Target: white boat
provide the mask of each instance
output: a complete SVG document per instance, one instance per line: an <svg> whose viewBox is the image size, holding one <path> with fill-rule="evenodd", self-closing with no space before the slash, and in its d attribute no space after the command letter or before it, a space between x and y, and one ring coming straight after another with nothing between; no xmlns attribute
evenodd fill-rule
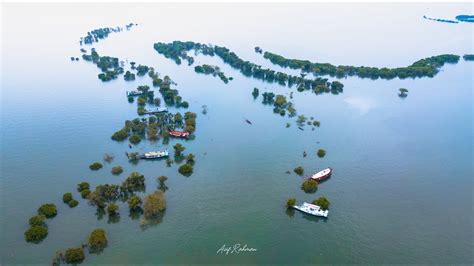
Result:
<svg viewBox="0 0 474 266"><path fill-rule="evenodd" d="M319 182L323 181L330 177L332 173L332 169L328 167L328 168L322 170L316 173L311 176L311 179L315 180Z"/></svg>
<svg viewBox="0 0 474 266"><path fill-rule="evenodd" d="M292 207L302 212L316 216L324 217L327 218L328 214L328 210L323 210L320 206L304 202L302 205L295 205Z"/></svg>
<svg viewBox="0 0 474 266"><path fill-rule="evenodd" d="M168 150L163 150L165 151L153 151L144 153L141 157L143 159L154 159L158 158L167 157L169 155Z"/></svg>
<svg viewBox="0 0 474 266"><path fill-rule="evenodd" d="M165 107L161 107L153 110L145 111L146 114L156 114L161 113L168 112L168 109Z"/></svg>

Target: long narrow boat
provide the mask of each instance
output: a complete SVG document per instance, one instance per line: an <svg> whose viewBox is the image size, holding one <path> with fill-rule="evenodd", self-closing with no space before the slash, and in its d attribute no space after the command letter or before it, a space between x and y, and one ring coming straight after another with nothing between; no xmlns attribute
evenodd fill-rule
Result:
<svg viewBox="0 0 474 266"><path fill-rule="evenodd" d="M328 214L328 210L323 210L320 206L304 202L302 205L294 205L293 208L305 213L316 216L323 217L327 218Z"/></svg>
<svg viewBox="0 0 474 266"><path fill-rule="evenodd" d="M155 151L147 152L140 156L141 159L156 159L166 157L170 156L169 155L168 150L163 150L165 151Z"/></svg>
<svg viewBox="0 0 474 266"><path fill-rule="evenodd" d="M150 115L162 113L168 112L168 109L165 107L161 107L159 108L145 111L145 114L150 114Z"/></svg>
<svg viewBox="0 0 474 266"><path fill-rule="evenodd" d="M310 178L318 182L321 182L325 180L330 177L332 173L332 169L329 167L327 168L322 170L312 175Z"/></svg>
<svg viewBox="0 0 474 266"><path fill-rule="evenodd" d="M139 96L143 95L154 94L154 92L152 91L143 92L141 91L126 91L127 98L128 97Z"/></svg>
<svg viewBox="0 0 474 266"><path fill-rule="evenodd" d="M189 137L190 133L189 132L181 131L170 130L169 133L170 136L176 137L185 138Z"/></svg>

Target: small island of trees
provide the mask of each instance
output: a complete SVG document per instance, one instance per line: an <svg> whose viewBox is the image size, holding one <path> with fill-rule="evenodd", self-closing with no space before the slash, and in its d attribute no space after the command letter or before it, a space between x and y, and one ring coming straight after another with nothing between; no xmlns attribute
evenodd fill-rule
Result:
<svg viewBox="0 0 474 266"><path fill-rule="evenodd" d="M463 59L466 61L474 61L474 54L465 54L464 56L463 54Z"/></svg>
<svg viewBox="0 0 474 266"><path fill-rule="evenodd" d="M208 75L218 76L223 82L227 84L229 82L229 78L227 78L225 74L222 72L218 66L216 66L204 64L205 65L195 66L195 71L196 73L200 73Z"/></svg>
<svg viewBox="0 0 474 266"><path fill-rule="evenodd" d="M327 152L323 149L318 149L317 154L318 157L321 158L325 157L326 153Z"/></svg>
<svg viewBox="0 0 474 266"><path fill-rule="evenodd" d="M99 162L95 162L93 163L89 166L90 170L98 170L102 168L104 166Z"/></svg>

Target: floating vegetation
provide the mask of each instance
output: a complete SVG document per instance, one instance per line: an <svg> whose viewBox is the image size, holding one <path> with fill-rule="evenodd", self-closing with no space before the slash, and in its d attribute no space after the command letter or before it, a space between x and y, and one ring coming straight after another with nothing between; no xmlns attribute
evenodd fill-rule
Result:
<svg viewBox="0 0 474 266"><path fill-rule="evenodd" d="M188 61L188 65L193 64L194 58L188 55L187 52L194 50L196 54L201 54L211 56L217 55L219 57L227 64L234 68L239 70L244 76L251 77L269 82L277 82L282 85L286 85L290 87L296 84L299 87L309 90L314 90L318 85L326 87L331 87L331 82L323 78L317 78L312 80L306 79L300 76L295 76L269 69L263 69L261 66L248 61L244 61L226 47L214 46L189 41L187 42L175 41L171 43L163 43L159 42L154 44L154 49L159 53L170 59L174 60L177 64L181 64L182 60ZM320 92L327 92L326 89Z"/></svg>
<svg viewBox="0 0 474 266"><path fill-rule="evenodd" d="M124 31L123 30L123 28L119 27L111 28L113 27L104 27L106 28L101 28L93 30L89 32L88 32L86 36L80 38L80 45L86 44L90 45L106 38L107 38L110 33L115 33ZM128 32L133 26L139 25L134 23L130 23L125 26L125 28Z"/></svg>
<svg viewBox="0 0 474 266"><path fill-rule="evenodd" d="M204 64L205 65L195 66L195 71L196 73L200 73L208 75L218 76L223 82L227 84L232 78L227 78L223 72L222 72L218 66L216 66Z"/></svg>
<svg viewBox="0 0 474 266"><path fill-rule="evenodd" d="M442 66L447 63L454 64L458 62L460 57L458 55L446 54L421 59L406 67L392 68L382 68L359 66L347 66L341 65L337 66L327 63L314 63L307 60L289 59L277 54L269 52L265 52L264 57L274 64L284 67L288 67L292 69L299 69L305 72L313 73L316 76L322 76L327 75L340 78L348 76L356 76L360 78L383 79L392 79L397 77L401 79L410 78L432 77L437 74ZM337 91L342 90L341 84L338 84L333 88L334 81L331 85L331 90ZM328 89L322 87L316 90L324 91Z"/></svg>
<svg viewBox="0 0 474 266"><path fill-rule="evenodd" d="M296 199L294 198L289 198L286 203L286 207L288 208L292 208L296 203Z"/></svg>

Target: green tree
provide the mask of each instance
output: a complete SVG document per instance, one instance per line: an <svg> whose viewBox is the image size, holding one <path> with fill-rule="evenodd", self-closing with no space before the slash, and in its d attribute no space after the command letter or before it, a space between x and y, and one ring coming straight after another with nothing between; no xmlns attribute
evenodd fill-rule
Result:
<svg viewBox="0 0 474 266"><path fill-rule="evenodd" d="M173 147L175 151L175 155L176 157L181 156L182 152L186 149L185 148L182 144L178 143L173 146Z"/></svg>
<svg viewBox="0 0 474 266"><path fill-rule="evenodd" d="M307 193L312 193L316 192L318 185L317 181L316 181L312 179L306 179L302 184L301 189Z"/></svg>
<svg viewBox="0 0 474 266"><path fill-rule="evenodd" d="M71 202L69 201L73 200L73 198L72 193L65 193L63 196L63 202L66 203Z"/></svg>
<svg viewBox="0 0 474 266"><path fill-rule="evenodd" d="M65 255L65 259L66 263L72 264L81 263L84 259L85 258L83 249L80 247L78 248L70 248L66 250Z"/></svg>
<svg viewBox="0 0 474 266"><path fill-rule="evenodd" d="M38 215L31 217L29 220L29 224L32 226L45 226L45 222L46 218L44 215Z"/></svg>
<svg viewBox="0 0 474 266"><path fill-rule="evenodd" d="M82 182L78 184L77 187L77 191L80 192L87 189L88 191L90 188L90 187L89 183L85 182Z"/></svg>
<svg viewBox="0 0 474 266"><path fill-rule="evenodd" d="M102 164L98 162L95 162L93 163L89 166L90 170L98 170L102 168L103 166Z"/></svg>
<svg viewBox="0 0 474 266"><path fill-rule="evenodd" d="M296 199L294 198L290 198L287 200L286 207L289 208L293 207L296 203Z"/></svg>
<svg viewBox="0 0 474 266"><path fill-rule="evenodd" d="M327 210L328 209L330 204L329 200L325 197L320 197L317 199L315 199L312 203L319 206L324 210Z"/></svg>
<svg viewBox="0 0 474 266"><path fill-rule="evenodd" d="M123 172L123 168L120 166L114 166L113 168L112 166L111 173L114 175L119 175Z"/></svg>
<svg viewBox="0 0 474 266"><path fill-rule="evenodd" d="M45 204L41 205L38 209L38 213L39 215L43 215L47 217L47 218L51 218L57 215L57 208L55 204L54 204L48 203L50 204Z"/></svg>
<svg viewBox="0 0 474 266"><path fill-rule="evenodd" d="M299 166L295 168L294 171L295 173L301 176L301 174L302 176L304 172L304 168L301 166Z"/></svg>
<svg viewBox="0 0 474 266"><path fill-rule="evenodd" d="M90 252L93 253L100 253L106 247L108 242L107 237L106 231L103 229L99 228L94 230L93 230L89 236L88 241L88 247Z"/></svg>
<svg viewBox="0 0 474 266"><path fill-rule="evenodd" d="M144 215L145 219L151 219L157 217L160 213L166 209L166 202L165 197L163 192L159 190L154 192L150 194L145 197L143 207Z"/></svg>
<svg viewBox="0 0 474 266"><path fill-rule="evenodd" d="M130 135L129 142L133 144L137 144L140 143L141 139L140 135L135 134L131 136Z"/></svg>
<svg viewBox="0 0 474 266"><path fill-rule="evenodd" d="M136 191L144 191L145 187L145 179L144 175L143 175L138 172L132 172L125 180L122 184L122 187L131 192Z"/></svg>
<svg viewBox="0 0 474 266"><path fill-rule="evenodd" d="M186 158L187 163L192 164L196 163L195 162L195 156L191 153L187 155Z"/></svg>
<svg viewBox="0 0 474 266"><path fill-rule="evenodd" d="M90 193L90 190L89 189L85 189L80 192L82 198L85 198L83 199L87 198Z"/></svg>
<svg viewBox="0 0 474 266"><path fill-rule="evenodd" d="M193 167L192 164L188 163L187 163L183 165L182 165L178 168L178 172L185 176L187 176L191 175L193 171Z"/></svg>
<svg viewBox="0 0 474 266"><path fill-rule="evenodd" d="M118 214L119 208L116 204L112 203L110 203L107 207L107 214L108 212L109 216L113 216Z"/></svg>
<svg viewBox="0 0 474 266"><path fill-rule="evenodd" d="M79 203L77 200L73 199L72 200L68 202L68 206L71 208L72 208L76 207Z"/></svg>
<svg viewBox="0 0 474 266"><path fill-rule="evenodd" d="M326 155L326 151L323 149L319 149L317 152L317 156L320 158L322 158Z"/></svg>
<svg viewBox="0 0 474 266"><path fill-rule="evenodd" d="M29 242L38 242L44 239L48 235L48 231L47 227L43 226L33 225L24 233L26 241Z"/></svg>
<svg viewBox="0 0 474 266"><path fill-rule="evenodd" d="M158 183L159 181L160 187L165 187L165 181L169 178L165 176L159 176L157 179Z"/></svg>
<svg viewBox="0 0 474 266"><path fill-rule="evenodd" d="M132 211L137 210L141 208L142 201L140 197L136 195L134 195L130 197L127 202L130 210Z"/></svg>

